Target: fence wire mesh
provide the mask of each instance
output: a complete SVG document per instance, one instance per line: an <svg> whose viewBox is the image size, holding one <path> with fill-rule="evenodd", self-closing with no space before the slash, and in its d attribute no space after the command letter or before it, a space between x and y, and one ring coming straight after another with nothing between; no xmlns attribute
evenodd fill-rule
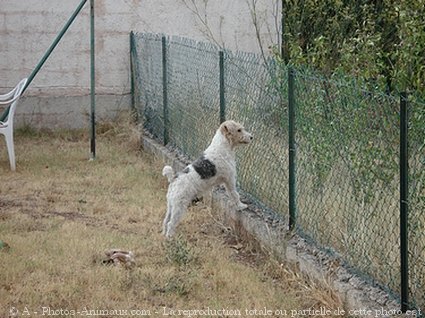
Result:
<svg viewBox="0 0 425 318"><path fill-rule="evenodd" d="M161 35L153 34L137 34L137 39L134 43L134 61L133 65L136 67L135 74L135 93L137 97L136 102L138 112L144 126L154 137L164 143L164 137L163 133L164 125L164 121L162 109L163 104L162 75L162 48Z"/></svg>
<svg viewBox="0 0 425 318"><path fill-rule="evenodd" d="M354 82L323 78L307 70L295 70L295 84L297 167L296 171L297 209L296 229L325 249L340 256L346 265L396 294L400 294L400 224L399 129L400 125L399 98L364 90ZM237 152L238 184L256 203L288 221L288 172L288 69L271 60L265 60L259 55L224 51L224 69L220 70L219 48L212 45L176 37L166 37L163 48L161 35L137 34L132 37L132 58L135 106L144 129L160 142L176 149L191 159L197 157L208 145L220 122L220 93L224 93L226 118L242 122L254 135L254 141L249 147L243 147ZM425 105L419 101L410 102L409 143L409 292L412 305L423 308L425 301ZM220 92L220 71L224 77L224 92ZM164 91L167 96L166 111L164 111Z"/></svg>
<svg viewBox="0 0 425 318"><path fill-rule="evenodd" d="M361 272L369 275L377 281L393 290L398 290L400 282L399 269L399 201L398 192L399 178L398 155L399 121L398 100L384 95L376 95L360 90L356 86L327 80L298 72L296 78L297 113L296 118L298 152L297 155L298 225L302 231L323 246L327 246L343 256L346 262Z"/></svg>
<svg viewBox="0 0 425 318"><path fill-rule="evenodd" d="M168 41L167 60L168 70L168 99L169 117L168 122L170 133L170 144L181 151L191 159L195 159L207 147L219 124L219 96L218 73L218 49L212 45L181 38L173 37Z"/></svg>
<svg viewBox="0 0 425 318"><path fill-rule="evenodd" d="M283 103L277 90L278 70L275 64L270 60L264 61L260 56L240 52L236 53L226 52L225 67L225 87L226 117L244 123L249 131L253 132L255 141L254 146L244 147L237 152L238 163L238 178L239 186L258 204L265 205L274 211L283 211L287 210L288 176L287 135L283 128L287 126L287 105ZM283 218L287 218L287 214L282 214Z"/></svg>

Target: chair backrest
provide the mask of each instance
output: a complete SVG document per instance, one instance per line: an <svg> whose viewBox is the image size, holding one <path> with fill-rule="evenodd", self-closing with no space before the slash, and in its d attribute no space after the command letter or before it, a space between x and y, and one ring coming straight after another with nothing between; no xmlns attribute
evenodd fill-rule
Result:
<svg viewBox="0 0 425 318"><path fill-rule="evenodd" d="M18 100L20 97L24 89L27 82L27 78L24 78L19 82L13 90L8 93L4 95L1 95L0 105L8 105L8 107L4 112L1 117L0 120L1 121L6 124L12 124L15 111Z"/></svg>

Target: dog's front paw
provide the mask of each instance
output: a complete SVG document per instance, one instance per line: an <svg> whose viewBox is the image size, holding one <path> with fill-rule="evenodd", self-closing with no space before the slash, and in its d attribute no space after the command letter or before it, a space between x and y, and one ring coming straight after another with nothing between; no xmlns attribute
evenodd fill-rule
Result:
<svg viewBox="0 0 425 318"><path fill-rule="evenodd" d="M245 204L241 202L239 202L237 208L238 211L244 210L244 209L248 208L248 205Z"/></svg>

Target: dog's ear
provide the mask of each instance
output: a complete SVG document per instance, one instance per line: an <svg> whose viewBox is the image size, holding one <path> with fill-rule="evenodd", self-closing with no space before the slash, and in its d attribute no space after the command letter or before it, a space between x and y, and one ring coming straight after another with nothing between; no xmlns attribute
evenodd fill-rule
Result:
<svg viewBox="0 0 425 318"><path fill-rule="evenodd" d="M233 144L231 128L231 126L229 122L225 122L220 126L220 130L222 134L228 141L231 145Z"/></svg>
<svg viewBox="0 0 425 318"><path fill-rule="evenodd" d="M230 133L229 128L226 124L227 123L223 123L221 126L221 131L224 136L226 136Z"/></svg>

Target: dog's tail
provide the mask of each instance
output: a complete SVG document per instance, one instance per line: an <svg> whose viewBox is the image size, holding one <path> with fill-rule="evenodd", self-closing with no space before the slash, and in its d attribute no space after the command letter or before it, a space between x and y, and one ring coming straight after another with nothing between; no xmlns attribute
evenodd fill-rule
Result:
<svg viewBox="0 0 425 318"><path fill-rule="evenodd" d="M174 178L175 178L175 174L173 168L170 166L166 165L163 169L162 174L163 176L167 177L169 183L171 183Z"/></svg>

